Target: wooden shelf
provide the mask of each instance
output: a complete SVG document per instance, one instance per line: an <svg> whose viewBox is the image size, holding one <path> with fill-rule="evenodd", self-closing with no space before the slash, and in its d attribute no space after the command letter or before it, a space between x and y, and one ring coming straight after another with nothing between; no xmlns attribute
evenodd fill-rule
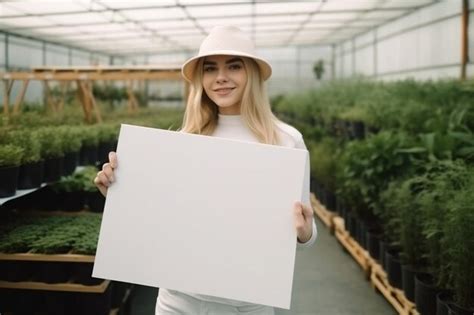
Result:
<svg viewBox="0 0 474 315"><path fill-rule="evenodd" d="M33 192L47 185L47 183L42 183L40 187L29 189L17 190L15 195L3 198L0 198L0 206L5 203L13 199L15 199Z"/></svg>
<svg viewBox="0 0 474 315"><path fill-rule="evenodd" d="M416 305L412 302L407 299L402 291L398 289L391 286L388 281L386 273L379 264L373 264L370 279L371 283L373 287L379 290L386 299L395 309L399 315L419 315L416 309Z"/></svg>
<svg viewBox="0 0 474 315"><path fill-rule="evenodd" d="M94 293L102 293L106 290L110 283L110 280L104 280L101 284L97 285L89 286L70 282L66 283L51 284L47 283L37 282L16 282L0 281L0 288L7 289L39 290L54 291L71 292Z"/></svg>
<svg viewBox="0 0 474 315"><path fill-rule="evenodd" d="M66 253L68 254L47 254L25 253L18 253L12 254L0 253L0 260L31 261L39 261L58 262L62 262L93 263L95 260L95 256L91 255L85 255Z"/></svg>

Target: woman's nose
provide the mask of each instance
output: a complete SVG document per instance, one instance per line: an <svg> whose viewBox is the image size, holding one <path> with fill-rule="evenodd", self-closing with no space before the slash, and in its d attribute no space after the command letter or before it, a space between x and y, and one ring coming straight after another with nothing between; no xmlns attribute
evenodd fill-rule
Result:
<svg viewBox="0 0 474 315"><path fill-rule="evenodd" d="M226 73L225 69L219 69L217 74L216 81L219 82L227 82L228 79L227 75L227 71Z"/></svg>

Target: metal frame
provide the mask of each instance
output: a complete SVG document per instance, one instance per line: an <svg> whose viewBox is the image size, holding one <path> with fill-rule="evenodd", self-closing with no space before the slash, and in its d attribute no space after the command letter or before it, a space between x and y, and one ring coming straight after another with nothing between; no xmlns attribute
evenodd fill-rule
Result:
<svg viewBox="0 0 474 315"><path fill-rule="evenodd" d="M175 0L175 4L138 6L133 6L125 8L115 7L113 3L104 3L99 0L94 0L90 2L97 8L88 7L82 3L84 10L39 13L31 12L20 14L3 15L3 33L20 34L26 38L42 40L46 42L105 55L111 55L125 57L137 54L143 46L126 44L125 42L134 38L129 36L120 37L121 31L101 32L101 34L118 34L115 39L108 38L110 45L99 48L93 46L85 41L74 41L75 34L93 34L93 32L80 32L81 23L71 24L51 23L51 25L31 25L24 27L13 26L8 28L9 19L29 17L44 18L67 15L71 16L85 14L114 14L120 17L122 23L130 23L136 25L135 31L144 35L139 38L156 39L167 44L167 48L152 50L146 50L146 54L190 51L198 48L182 39L187 33L175 34L163 34L161 29L152 28L146 23L155 22L170 23L162 30L172 30L174 21L191 21L189 31L195 30L199 31L191 33L193 37L197 34L196 43L210 30L201 21L218 18L230 19L250 17L250 23L248 27L253 38L257 38L259 34L266 34L278 39L278 33L286 30L283 24L280 29L268 30L259 30L259 26L267 24L258 22L259 17L301 17L302 21L295 21L296 28L289 37L280 37L278 42L265 47L296 45L304 44L327 45L337 44L367 31L420 8L431 5L440 0L414 0L404 6L384 7L385 1L376 0L361 2L361 6L349 8L343 6L334 8L330 7L332 0L319 0L319 2L307 2L314 5L310 11L280 12L267 13L257 12L257 5L271 6L284 4L291 6L293 1L273 1L251 0L234 2L222 1L216 1L212 3L183 3L183 0ZM138 19L127 16L127 12L132 12L138 10L161 10L179 8L184 14L184 18L173 17L169 18ZM236 5L249 6L251 13L227 12L222 16L207 14L203 16L195 16L191 13L193 8L209 8L210 13L215 7L232 9ZM340 21L342 26L314 28L314 20L319 16L335 16L328 21ZM350 25L362 21L368 21L375 22L368 26L357 26L356 34L345 34L340 32L349 27L355 29ZM69 38L65 35L47 34L47 29L53 29L58 27L71 28L71 33ZM375 12L399 12L399 14L385 18L375 18L363 17L368 13ZM327 29L334 30L321 38L313 37L311 32L318 29ZM104 22L88 23L88 26L100 27L111 23L120 24L112 21ZM339 13L355 13L356 17L348 19L341 19ZM21 3L22 0L13 1L5 0L4 5L14 8L16 3ZM294 39L304 31L306 36L299 42ZM124 40L123 48L113 42L117 40ZM134 49L123 50L130 47Z"/></svg>

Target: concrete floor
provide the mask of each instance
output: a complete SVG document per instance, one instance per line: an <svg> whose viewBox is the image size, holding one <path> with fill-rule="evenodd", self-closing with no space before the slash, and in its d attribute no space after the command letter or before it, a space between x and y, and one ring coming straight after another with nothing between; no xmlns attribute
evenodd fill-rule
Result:
<svg viewBox="0 0 474 315"><path fill-rule="evenodd" d="M305 250L298 250L296 255L295 270L291 310L277 309L276 315L396 315L395 311L382 295L374 291L364 276L362 270L347 252L346 253L342 247L321 222L317 221L319 236L314 246ZM152 288L137 286L131 301L131 315L154 315L154 308L157 294L157 290Z"/></svg>

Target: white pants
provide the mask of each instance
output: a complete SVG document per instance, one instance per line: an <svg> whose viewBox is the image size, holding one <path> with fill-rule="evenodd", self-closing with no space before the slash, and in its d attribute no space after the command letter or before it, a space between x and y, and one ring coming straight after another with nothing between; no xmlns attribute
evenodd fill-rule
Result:
<svg viewBox="0 0 474 315"><path fill-rule="evenodd" d="M200 300L186 294L180 292L174 291L171 293L166 290L159 290L159 294L156 305L155 315L223 315L241 314L254 315L274 315L274 310L271 306L257 305L258 304L238 307L220 303L217 303Z"/></svg>

